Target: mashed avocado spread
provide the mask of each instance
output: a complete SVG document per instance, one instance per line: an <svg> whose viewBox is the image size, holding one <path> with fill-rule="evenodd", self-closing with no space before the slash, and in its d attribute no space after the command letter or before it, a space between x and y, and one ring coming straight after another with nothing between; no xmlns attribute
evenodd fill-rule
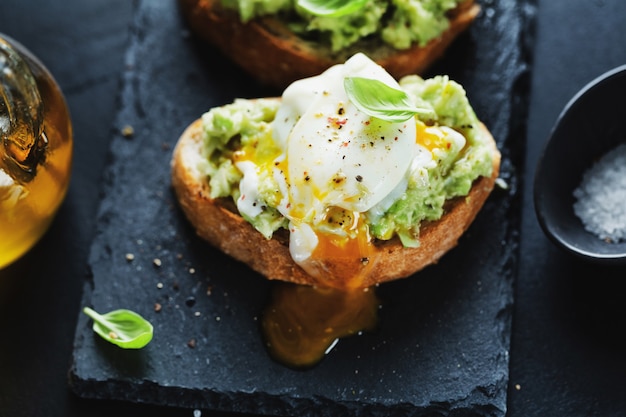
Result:
<svg viewBox="0 0 626 417"><path fill-rule="evenodd" d="M304 7L296 0L222 0L223 7L237 10L242 21L246 22L256 17L274 15L285 21L290 28L300 36L328 43L335 52L354 44L361 39L375 37L396 49L405 49L414 44L422 46L438 36L448 28L449 22L446 14L464 0L367 0L353 12L339 16L315 14Z"/></svg>
<svg viewBox="0 0 626 417"><path fill-rule="evenodd" d="M402 89L421 107L431 108L435 115L423 120L424 116L416 115L413 119L417 125L418 137L430 127L446 126L461 134L466 139L459 145L446 140L438 141L436 135L431 135L426 145L432 154L433 162L429 167L409 172L407 189L400 195L395 196L383 207L379 205L363 214L371 236L384 241L398 235L405 246L419 246L419 227L422 222L437 220L443 215L446 200L468 194L474 180L481 176L489 176L492 172L492 150L489 138L483 130L462 86L445 76L424 79L415 75L402 78L399 82ZM202 116L204 137L203 162L200 168L209 178L212 198L228 197L237 201L241 195L243 172L234 163L252 155L256 161L274 161L281 152L273 139L272 124L281 102L275 99L237 99L233 103L212 109ZM281 215L278 209L282 196L279 184L270 172L260 171L256 178L257 183L245 185L254 187L258 194L255 204L257 215L243 217L269 239L277 229L288 227L289 221Z"/></svg>

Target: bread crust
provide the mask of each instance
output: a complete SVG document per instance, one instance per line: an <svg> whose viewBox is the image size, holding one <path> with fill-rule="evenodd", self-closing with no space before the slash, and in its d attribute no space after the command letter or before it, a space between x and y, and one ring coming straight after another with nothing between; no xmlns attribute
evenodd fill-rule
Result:
<svg viewBox="0 0 626 417"><path fill-rule="evenodd" d="M201 160L202 132L202 120L198 119L188 126L177 142L171 161L172 185L183 212L201 238L228 255L246 264L252 269L271 280L278 280L301 284L341 288L370 287L380 283L407 277L429 265L437 263L444 254L457 245L459 239L471 224L491 192L499 172L500 154L491 135L485 126L480 126L491 139L493 152L493 168L491 177L481 177L476 180L467 196L454 199L447 203L443 217L439 221L423 223L420 229L420 245L416 248L405 248L397 237L387 241L376 241L367 266L360 269L358 281L347 282L341 277L347 268L354 268L344 259L324 259L314 266L326 272L323 278L310 275L294 262L289 251L288 235L281 230L268 240L238 214L232 201L228 199L211 199L209 184L197 168Z"/></svg>
<svg viewBox="0 0 626 417"><path fill-rule="evenodd" d="M270 17L257 18L245 24L241 22L236 12L222 8L219 0L179 0L180 8L192 32L216 47L225 55L246 71L250 75L262 83L270 86L283 88L296 80L319 74L332 65L344 62L357 52L363 52L383 67L396 79L409 74L421 74L432 64L439 59L454 40L470 26L480 12L480 6L473 0L466 0L448 13L450 24L446 31L423 47L416 46L403 50L397 50L378 42L364 40L338 53L334 53L328 48L304 40L290 31L277 19Z"/></svg>

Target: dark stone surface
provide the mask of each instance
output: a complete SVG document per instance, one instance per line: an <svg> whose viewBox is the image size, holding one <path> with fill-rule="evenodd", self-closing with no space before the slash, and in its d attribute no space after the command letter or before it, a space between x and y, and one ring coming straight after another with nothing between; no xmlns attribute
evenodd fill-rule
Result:
<svg viewBox="0 0 626 417"><path fill-rule="evenodd" d="M529 65L528 35L534 16L530 1L483 1L483 13L467 35L460 39L431 73L446 73L464 85L478 115L490 128L503 152L502 176L511 188L496 191L459 245L436 266L431 267L411 278L383 285L376 291L383 302L378 330L341 341L319 365L309 371L294 371L272 361L264 348L259 330L259 317L273 285L196 238L177 206L169 185L169 161L174 143L186 125L211 107L232 101L236 97L254 97L278 94L252 82L210 48L197 42L187 33L173 2L140 2L134 18L115 133L111 143L110 164L105 173L104 196L99 209L96 236L88 256L91 273L81 302L103 312L118 308L132 308L155 324L155 339L142 351L121 351L93 335L88 318L79 314L70 377L71 389L80 396L180 407L280 415L471 415L504 416L506 411L513 286L517 264L519 221L518 171L523 158ZM132 138L118 133L127 125L135 129ZM185 301L191 296L197 301L191 307ZM136 257L131 263L125 259L128 252ZM163 306L159 313L154 311L155 302ZM194 349L187 345L191 339L196 341Z"/></svg>

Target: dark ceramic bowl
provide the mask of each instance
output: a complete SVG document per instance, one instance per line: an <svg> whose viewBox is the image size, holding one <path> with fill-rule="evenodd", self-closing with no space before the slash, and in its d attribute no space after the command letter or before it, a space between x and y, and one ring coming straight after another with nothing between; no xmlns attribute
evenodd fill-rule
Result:
<svg viewBox="0 0 626 417"><path fill-rule="evenodd" d="M583 174L596 160L621 143L626 142L626 64L604 73L581 89L569 102L558 117L538 163L534 180L534 199L536 215L545 234L558 246L569 252L585 259L605 264L626 264L626 242L622 241L617 243L605 242L596 235L585 230L581 220L575 215L573 205L576 200L572 193L581 183Z"/></svg>

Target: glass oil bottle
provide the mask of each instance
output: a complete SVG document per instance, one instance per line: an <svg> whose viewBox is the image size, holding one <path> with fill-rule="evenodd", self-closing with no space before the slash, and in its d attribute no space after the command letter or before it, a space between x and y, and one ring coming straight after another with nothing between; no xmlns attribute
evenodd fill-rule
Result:
<svg viewBox="0 0 626 417"><path fill-rule="evenodd" d="M73 132L67 103L56 81L42 63L23 46L14 40L0 33L0 270L23 255L36 244L47 230L66 195L70 181L73 146Z"/></svg>

